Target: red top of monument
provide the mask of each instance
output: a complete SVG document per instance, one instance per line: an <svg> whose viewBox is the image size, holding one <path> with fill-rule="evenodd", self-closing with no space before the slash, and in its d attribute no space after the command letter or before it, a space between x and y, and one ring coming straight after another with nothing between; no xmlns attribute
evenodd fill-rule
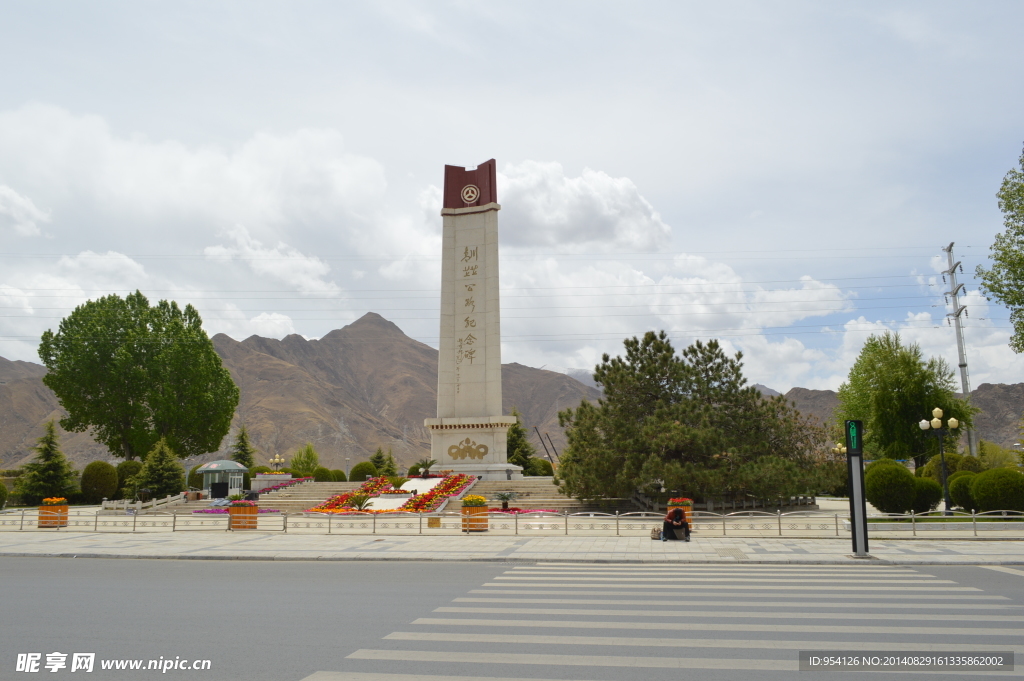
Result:
<svg viewBox="0 0 1024 681"><path fill-rule="evenodd" d="M445 171L443 208L454 209L483 205L497 202L496 183L496 163L495 159L490 159L473 170L467 170L463 167L445 165Z"/></svg>

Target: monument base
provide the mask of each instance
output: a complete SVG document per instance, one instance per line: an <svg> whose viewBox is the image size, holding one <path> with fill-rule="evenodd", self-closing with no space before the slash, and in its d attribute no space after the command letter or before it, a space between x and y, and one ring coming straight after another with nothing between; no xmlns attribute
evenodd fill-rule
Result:
<svg viewBox="0 0 1024 681"><path fill-rule="evenodd" d="M425 418L425 426L431 431L431 458L437 461L436 469L478 476L484 480L522 479L522 468L507 462L507 429L516 423L516 418L508 416L487 417Z"/></svg>

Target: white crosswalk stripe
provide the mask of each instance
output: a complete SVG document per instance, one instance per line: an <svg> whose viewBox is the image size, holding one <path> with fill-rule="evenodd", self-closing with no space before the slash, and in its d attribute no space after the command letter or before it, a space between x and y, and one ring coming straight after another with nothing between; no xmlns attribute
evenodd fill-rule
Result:
<svg viewBox="0 0 1024 681"><path fill-rule="evenodd" d="M798 651L831 651L953 654L992 653L1024 654L1024 606L1005 597L928 574L928 570L885 566L657 566L547 564L515 567L411 622L408 628L384 636L385 645L354 650L346 658L346 670L317 672L302 681L547 681L540 676L564 679L685 681L751 678L767 681L786 681L799 670ZM939 677L1020 676L1020 671L947 671L905 672ZM860 672L868 678L892 678L893 672Z"/></svg>

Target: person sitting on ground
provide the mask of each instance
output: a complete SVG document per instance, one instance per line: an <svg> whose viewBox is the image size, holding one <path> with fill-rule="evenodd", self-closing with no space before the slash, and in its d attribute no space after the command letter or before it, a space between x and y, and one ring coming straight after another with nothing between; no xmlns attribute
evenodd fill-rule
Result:
<svg viewBox="0 0 1024 681"><path fill-rule="evenodd" d="M680 538L677 533L681 528L685 542L690 540L690 529L685 517L683 510L678 507L669 511L665 517L663 522L662 541L666 541L670 539L675 540Z"/></svg>

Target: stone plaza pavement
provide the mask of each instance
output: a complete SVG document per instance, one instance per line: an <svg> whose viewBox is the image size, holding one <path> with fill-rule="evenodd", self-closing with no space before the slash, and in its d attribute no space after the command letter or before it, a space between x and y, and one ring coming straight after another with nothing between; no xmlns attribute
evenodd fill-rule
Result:
<svg viewBox="0 0 1024 681"><path fill-rule="evenodd" d="M175 559L306 560L330 561L379 560L532 562L553 560L574 562L657 563L877 564L922 565L1024 565L1024 539L953 538L875 539L870 542L870 559L852 558L850 538L767 538L695 537L691 543L653 541L645 537L461 535L434 536L279 534L260 532L101 533L97 532L0 532L0 556L33 556Z"/></svg>

